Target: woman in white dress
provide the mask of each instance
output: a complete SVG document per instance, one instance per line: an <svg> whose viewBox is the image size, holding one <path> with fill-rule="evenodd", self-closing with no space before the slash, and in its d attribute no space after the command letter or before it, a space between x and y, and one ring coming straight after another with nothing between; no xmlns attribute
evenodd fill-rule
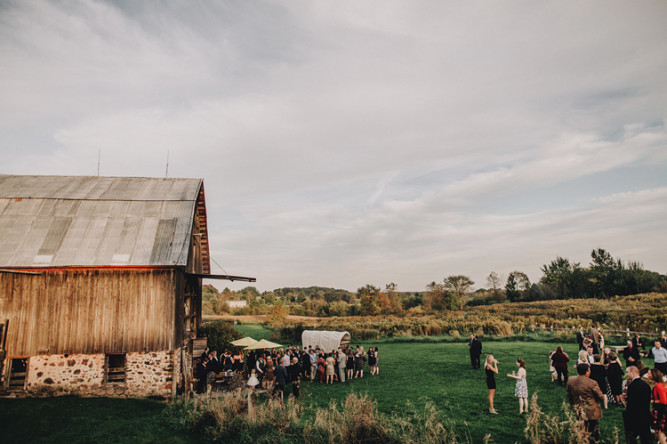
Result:
<svg viewBox="0 0 667 444"><path fill-rule="evenodd" d="M516 397L519 398L519 414L523 414L528 412L528 393L526 375L526 370L525 363L523 359L519 358L516 362L519 368L518 372L506 375L509 377L516 379L515 394Z"/></svg>

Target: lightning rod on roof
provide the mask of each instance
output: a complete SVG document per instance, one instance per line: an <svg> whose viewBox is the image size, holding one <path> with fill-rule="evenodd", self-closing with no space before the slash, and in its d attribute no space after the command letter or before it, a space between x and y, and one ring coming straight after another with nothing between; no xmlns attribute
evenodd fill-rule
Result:
<svg viewBox="0 0 667 444"><path fill-rule="evenodd" d="M165 178L169 177L168 176L169 159L169 151L168 149L167 155L166 170L165 174Z"/></svg>
<svg viewBox="0 0 667 444"><path fill-rule="evenodd" d="M98 148L98 158L97 173L98 178L100 175L100 170L101 152L101 148Z"/></svg>

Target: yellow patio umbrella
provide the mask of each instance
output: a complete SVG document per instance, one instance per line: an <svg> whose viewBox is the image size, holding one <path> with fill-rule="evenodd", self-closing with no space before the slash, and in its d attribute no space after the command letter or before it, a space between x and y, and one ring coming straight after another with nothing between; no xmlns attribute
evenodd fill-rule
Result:
<svg viewBox="0 0 667 444"><path fill-rule="evenodd" d="M245 347L250 346L258 342L252 338L248 336L231 342L232 345L240 347Z"/></svg>
<svg viewBox="0 0 667 444"><path fill-rule="evenodd" d="M268 349L284 347L282 345L268 341L264 339L263 339L245 348L247 350L264 349Z"/></svg>

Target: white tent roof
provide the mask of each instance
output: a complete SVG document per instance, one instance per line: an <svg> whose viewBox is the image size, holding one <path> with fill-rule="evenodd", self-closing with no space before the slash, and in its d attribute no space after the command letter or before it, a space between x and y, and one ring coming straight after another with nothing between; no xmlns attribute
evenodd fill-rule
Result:
<svg viewBox="0 0 667 444"><path fill-rule="evenodd" d="M331 352L336 350L341 346L341 342L349 344L351 338L349 333L346 331L342 332L334 331L317 331L305 330L302 334L302 345L304 349L310 346L314 347L318 346L326 352Z"/></svg>

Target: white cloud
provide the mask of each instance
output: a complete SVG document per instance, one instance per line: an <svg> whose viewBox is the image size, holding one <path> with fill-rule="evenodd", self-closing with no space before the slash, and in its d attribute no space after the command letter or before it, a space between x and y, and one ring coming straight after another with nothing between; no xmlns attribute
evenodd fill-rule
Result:
<svg viewBox="0 0 667 444"><path fill-rule="evenodd" d="M472 274L480 286L491 269L505 273L519 267L530 274L556 255L585 257L598 244L619 255L626 253L657 268L666 266L654 241L664 230L652 223L665 215L657 201L667 183L667 139L665 133L667 11L661 2L638 7L622 2L600 5L575 2L464 3L387 1L379 2L217 2L151 4L83 1L74 3L8 2L0 8L0 55L6 68L0 71L0 145L5 173L95 174L100 149L103 175L163 176L168 150L171 176L205 177L213 252L229 272L256 274L259 288L320 283L347 288L393 280L406 289L421 289L423 284L452 273ZM620 213L624 210L644 215L641 221Z"/></svg>

